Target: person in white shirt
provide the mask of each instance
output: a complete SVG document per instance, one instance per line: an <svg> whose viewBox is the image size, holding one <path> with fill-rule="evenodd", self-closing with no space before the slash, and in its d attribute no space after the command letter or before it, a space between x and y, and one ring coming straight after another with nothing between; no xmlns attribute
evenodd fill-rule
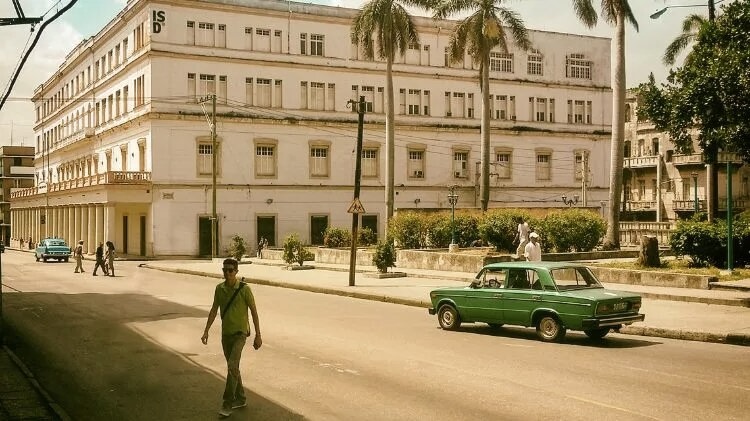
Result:
<svg viewBox="0 0 750 421"><path fill-rule="evenodd" d="M528 222L524 221L524 219L521 219L517 229L516 239L518 239L519 243L517 248L516 253L519 257L523 255L525 247L528 242L528 236L530 228L529 227Z"/></svg>
<svg viewBox="0 0 750 421"><path fill-rule="evenodd" d="M524 251L524 255L527 261L541 261L541 247L538 241L538 234L532 231L529 235L529 241L526 245Z"/></svg>

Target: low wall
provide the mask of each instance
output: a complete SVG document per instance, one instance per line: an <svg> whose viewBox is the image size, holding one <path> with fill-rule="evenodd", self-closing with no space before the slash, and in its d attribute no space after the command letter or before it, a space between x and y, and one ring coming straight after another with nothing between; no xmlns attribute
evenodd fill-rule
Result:
<svg viewBox="0 0 750 421"><path fill-rule="evenodd" d="M315 254L315 261L320 263L343 264L349 265L350 261L351 251L347 249L325 248L321 247L312 250ZM367 249L357 249L356 254L356 266L374 266L373 259L374 251Z"/></svg>
<svg viewBox="0 0 750 421"><path fill-rule="evenodd" d="M490 256L479 254L455 253L449 253L445 251L409 250L399 250L397 254L397 268L403 268L424 269L465 272L472 273L478 272L485 264L502 261L509 261L511 256L505 255Z"/></svg>
<svg viewBox="0 0 750 421"><path fill-rule="evenodd" d="M709 284L718 280L713 276L651 271L643 271L626 269L606 268L595 266L590 266L591 271L598 277L601 282L608 283L616 283L636 285L667 287L704 289L709 289Z"/></svg>

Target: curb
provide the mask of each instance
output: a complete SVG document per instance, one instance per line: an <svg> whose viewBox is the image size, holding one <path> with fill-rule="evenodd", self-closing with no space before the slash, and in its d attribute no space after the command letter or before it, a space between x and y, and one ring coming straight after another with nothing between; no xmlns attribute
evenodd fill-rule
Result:
<svg viewBox="0 0 750 421"><path fill-rule="evenodd" d="M746 346L750 346L750 335L742 334L721 334L649 327L625 326L618 331L622 334L665 338ZM304 285L297 285L248 277L245 277L245 281L253 284L284 288L331 295L335 295L347 297L424 308L431 307L431 302L427 301L390 297L386 295L349 291ZM213 278L222 279L221 275L191 270L159 267L143 264L139 266L148 269Z"/></svg>
<svg viewBox="0 0 750 421"><path fill-rule="evenodd" d="M59 404L57 404L36 379L34 375L17 355L9 348L5 344L1 348L6 352L13 362L20 370L40 396L47 406L60 421L72 421L72 419Z"/></svg>

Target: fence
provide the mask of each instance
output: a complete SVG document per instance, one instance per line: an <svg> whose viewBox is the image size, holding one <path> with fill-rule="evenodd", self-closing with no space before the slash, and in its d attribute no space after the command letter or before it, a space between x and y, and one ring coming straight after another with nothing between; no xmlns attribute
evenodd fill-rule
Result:
<svg viewBox="0 0 750 421"><path fill-rule="evenodd" d="M673 223L669 222L620 222L620 246L640 246L640 240L642 235L647 235L656 237L660 247L669 247L671 234L675 227Z"/></svg>

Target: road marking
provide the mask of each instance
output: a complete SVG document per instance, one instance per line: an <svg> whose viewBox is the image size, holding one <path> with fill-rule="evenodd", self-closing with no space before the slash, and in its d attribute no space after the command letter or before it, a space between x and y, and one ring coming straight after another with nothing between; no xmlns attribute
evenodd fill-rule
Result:
<svg viewBox="0 0 750 421"><path fill-rule="evenodd" d="M664 376L669 376L684 380L691 382L697 381L714 386L721 386L739 389L745 391L750 391L750 388L741 386L723 383L719 383L711 381L699 379L692 377L684 376L667 372L646 369L635 367L622 366L620 367L628 368L632 370L658 374Z"/></svg>
<svg viewBox="0 0 750 421"><path fill-rule="evenodd" d="M311 358L303 356L298 356L299 359L303 360L307 360L315 364L319 367L331 369L339 373L346 374L350 374L358 376L361 374L356 370L345 368L344 369L343 364L339 363L328 363L320 361L315 360Z"/></svg>
<svg viewBox="0 0 750 421"><path fill-rule="evenodd" d="M623 408L611 405L596 401L575 396L569 395L563 395L569 398L596 405L611 409L617 410L631 414L650 419L655 420L662 420L659 418L657 418L637 412L633 411Z"/></svg>

